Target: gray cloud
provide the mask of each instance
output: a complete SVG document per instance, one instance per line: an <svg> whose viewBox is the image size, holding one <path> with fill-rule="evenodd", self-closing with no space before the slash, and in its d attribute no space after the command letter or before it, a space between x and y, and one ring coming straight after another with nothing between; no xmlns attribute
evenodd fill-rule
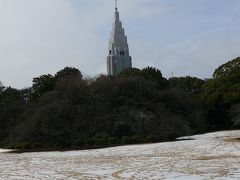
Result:
<svg viewBox="0 0 240 180"><path fill-rule="evenodd" d="M92 1L78 0L0 0L0 80L6 84L21 88L31 85L32 78L46 73L52 74L66 66L73 66L79 68L84 74L94 75L106 72L106 58L108 39L110 33L113 16L113 4L112 0L90 0ZM129 38L130 52L133 57L133 64L137 67L143 67L149 65L159 67L165 76L170 76L173 71L175 75L183 76L186 75L193 75L201 77L209 77L214 69L223 62L239 55L240 43L240 37L236 37L240 29L238 17L240 14L237 9L233 9L231 13L222 9L223 15L216 15L216 12L208 14L207 7L207 1L203 0L201 4L196 0L182 0L185 5L179 4L179 1L157 0L123 0L119 2L120 15ZM202 18L201 15L204 8L207 11ZM229 1L224 1L223 7ZM235 7L240 5L240 3L235 3ZM216 29L220 29L219 33ZM233 16L228 17L229 14Z"/></svg>

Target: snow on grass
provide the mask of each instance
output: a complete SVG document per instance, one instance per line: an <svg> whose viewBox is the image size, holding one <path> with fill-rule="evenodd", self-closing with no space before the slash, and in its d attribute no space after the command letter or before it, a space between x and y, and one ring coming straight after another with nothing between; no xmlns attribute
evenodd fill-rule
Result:
<svg viewBox="0 0 240 180"><path fill-rule="evenodd" d="M189 141L185 140L181 141L152 144L124 146L94 150L73 151L65 152L44 152L16 154L12 154L4 153L6 150L0 150L0 179L89 179L185 179L239 179L240 175L240 142L236 139L240 137L240 131L223 131L221 132L211 133L189 137L185 137L180 139L194 139Z"/></svg>
<svg viewBox="0 0 240 180"><path fill-rule="evenodd" d="M0 153L4 153L12 151L10 150L6 149L8 150L4 149L0 149Z"/></svg>

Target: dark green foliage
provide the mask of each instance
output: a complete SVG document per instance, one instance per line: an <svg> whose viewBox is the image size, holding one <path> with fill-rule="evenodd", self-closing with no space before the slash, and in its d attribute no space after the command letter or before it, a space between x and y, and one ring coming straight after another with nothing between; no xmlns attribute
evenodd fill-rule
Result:
<svg viewBox="0 0 240 180"><path fill-rule="evenodd" d="M232 105L232 106L230 110L230 114L231 122L232 122L234 127L240 128L240 104L236 104Z"/></svg>
<svg viewBox="0 0 240 180"><path fill-rule="evenodd" d="M207 105L214 106L228 106L234 103L240 103L240 58L235 58L237 59L232 60L216 69L213 75L214 78L206 82L204 89L206 91L202 94L202 98L206 101Z"/></svg>
<svg viewBox="0 0 240 180"><path fill-rule="evenodd" d="M210 124L212 129L227 128L232 127L232 122L230 119L230 115L229 113L233 105L240 103L240 58L237 58L231 61L230 61L216 69L213 75L214 78L207 81L203 88L204 90L199 97L201 103L209 110L208 117Z"/></svg>
<svg viewBox="0 0 240 180"><path fill-rule="evenodd" d="M237 58L226 63L222 65L216 69L213 75L214 79L218 78L233 77L238 78L236 77L240 72L240 57Z"/></svg>
<svg viewBox="0 0 240 180"><path fill-rule="evenodd" d="M147 68L142 69L142 74L146 79L151 80L157 81L157 82L162 80L163 79L161 71L155 68L151 67L147 67Z"/></svg>
<svg viewBox="0 0 240 180"><path fill-rule="evenodd" d="M153 81L157 83L161 89L168 87L168 82L164 77L163 79L161 71L155 68L151 67L148 67L141 70L136 68L126 69L121 72L118 76L119 77L141 77L147 79L145 80Z"/></svg>
<svg viewBox="0 0 240 180"><path fill-rule="evenodd" d="M55 79L69 78L73 78L77 79L78 78L82 79L82 75L80 71L78 69L71 67L67 67L62 70L58 71L54 77L55 77Z"/></svg>
<svg viewBox="0 0 240 180"><path fill-rule="evenodd" d="M40 77L33 78L33 82L32 87L30 90L29 97L30 101L38 99L41 96L45 93L49 91L53 90L56 84L61 83L61 81L74 81L78 79L82 79L82 75L80 71L78 69L70 67L67 67L62 70L58 71L55 76L53 76L49 74L40 76Z"/></svg>
<svg viewBox="0 0 240 180"><path fill-rule="evenodd" d="M52 75L48 74L49 75L43 75L39 77L33 78L31 91L29 96L30 100L35 100L44 94L44 93L53 89L55 84L55 81Z"/></svg>
<svg viewBox="0 0 240 180"><path fill-rule="evenodd" d="M1 94L4 89L5 88L1 81L0 82L0 92Z"/></svg>
<svg viewBox="0 0 240 180"><path fill-rule="evenodd" d="M44 75L33 79L33 86L29 89L18 90L11 88L5 88L0 83L0 146L5 147L25 149L40 148L70 148L99 147L115 145L154 142L174 140L177 137L206 131L214 129L220 129L240 126L240 112L239 108L240 100L240 72L238 68L238 59L226 64L227 68L223 65L215 71L214 78L206 81L192 77L188 77L172 78L168 80L163 77L160 70L150 67L142 69L127 69L123 71L116 77L102 75L95 79L83 80L81 72L77 69L68 67L56 73L56 76L48 75Z"/></svg>
<svg viewBox="0 0 240 180"><path fill-rule="evenodd" d="M120 77L132 77L141 76L141 70L136 68L130 68L126 69L119 73L121 74L117 75Z"/></svg>
<svg viewBox="0 0 240 180"><path fill-rule="evenodd" d="M25 111L21 111L20 118L13 117L20 122L10 126L10 131L6 134L2 134L2 140L5 140L5 145L12 148L53 148L94 147L114 145L153 142L169 140L173 140L179 136L192 134L191 133L205 130L205 122L203 116L202 110L195 105L192 98L183 91L178 89L167 89L167 85L161 82L168 81L163 78L160 71L153 68L146 68L142 70L133 69L134 73L132 74L130 69L125 71L127 73L118 77L105 76L101 75L95 80L83 80L80 71L72 69L65 69L58 72L55 77L48 75L44 75L34 79L33 88L35 101L27 101L25 107ZM23 93L19 98L24 98L27 90L17 91ZM72 70L77 74L72 76Z"/></svg>
<svg viewBox="0 0 240 180"><path fill-rule="evenodd" d="M10 88L6 88L0 95L0 145L2 146L7 144L8 139L11 128L16 126L19 122L21 120L21 116L24 110L25 106L25 102L20 90L19 92L18 90L8 87Z"/></svg>
<svg viewBox="0 0 240 180"><path fill-rule="evenodd" d="M170 87L175 88L173 87L177 87L180 88L186 92L187 92L193 95L197 95L203 91L203 86L205 83L205 81L201 79L194 77L187 76L185 77L177 77L171 78L169 79Z"/></svg>

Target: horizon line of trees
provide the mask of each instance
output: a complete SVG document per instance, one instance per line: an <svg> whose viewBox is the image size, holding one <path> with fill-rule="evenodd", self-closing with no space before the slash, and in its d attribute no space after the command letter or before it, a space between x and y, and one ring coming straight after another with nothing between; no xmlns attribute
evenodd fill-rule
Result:
<svg viewBox="0 0 240 180"><path fill-rule="evenodd" d="M160 70L152 67L148 67L141 69L133 68L124 70L118 75L114 77L112 76L100 75L96 78L84 79L80 70L71 67L67 67L59 71L55 75L47 74L33 78L32 87L18 90L10 87L5 87L0 81L0 148L32 149L39 148L75 148L105 146L110 146L124 144L155 142L174 140L178 137L198 133L219 130L236 128L240 128L240 58L237 58L218 67L213 74L213 78L206 80L188 76L184 77L174 77L167 79L163 77Z"/></svg>

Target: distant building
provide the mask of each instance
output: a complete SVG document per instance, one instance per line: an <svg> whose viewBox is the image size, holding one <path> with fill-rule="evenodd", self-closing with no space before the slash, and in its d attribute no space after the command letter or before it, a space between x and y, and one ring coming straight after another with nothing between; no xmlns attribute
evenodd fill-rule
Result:
<svg viewBox="0 0 240 180"><path fill-rule="evenodd" d="M127 37L125 34L123 26L122 28L122 23L119 18L119 13L116 4L115 9L115 13L113 25L110 40L109 38L109 43L107 61L107 69L108 75L112 75L114 76L118 74L123 70L127 68L132 68L132 59L130 55L129 54L129 49L127 41Z"/></svg>

